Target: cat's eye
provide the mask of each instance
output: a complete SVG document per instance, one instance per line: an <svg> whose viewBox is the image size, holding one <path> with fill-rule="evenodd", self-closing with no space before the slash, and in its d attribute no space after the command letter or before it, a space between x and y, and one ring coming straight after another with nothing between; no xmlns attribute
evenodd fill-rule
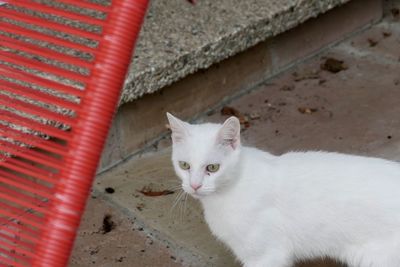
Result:
<svg viewBox="0 0 400 267"><path fill-rule="evenodd" d="M220 166L219 164L210 164L206 166L206 170L209 172L217 172L219 170Z"/></svg>
<svg viewBox="0 0 400 267"><path fill-rule="evenodd" d="M189 163L188 163L184 161L179 161L179 165L181 169L185 170L189 170L190 168L190 167Z"/></svg>

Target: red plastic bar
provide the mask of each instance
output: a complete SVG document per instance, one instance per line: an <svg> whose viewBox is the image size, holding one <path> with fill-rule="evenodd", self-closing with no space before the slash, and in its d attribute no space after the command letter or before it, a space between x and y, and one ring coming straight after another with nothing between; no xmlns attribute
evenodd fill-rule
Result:
<svg viewBox="0 0 400 267"><path fill-rule="evenodd" d="M132 51L148 4L148 0L114 0L109 7L83 0L55 0L49 3L27 0L16 0L10 5L102 27L96 33L6 8L0 8L0 14L4 17L26 24L34 25L71 35L75 35L81 40L91 40L99 43L96 48L60 37L43 33L4 21L0 21L0 28L5 33L0 33L0 45L14 51L0 50L0 58L5 62L10 62L12 66L0 64L0 89L12 94L0 94L0 105L15 111L0 110L0 136L9 139L0 141L0 151L7 152L15 156L2 155L0 161L0 265L23 266L63 267L67 264L74 239L112 118L132 55ZM59 3L103 13L105 20L89 16L73 11L67 11L52 3ZM25 133L11 125L21 126L63 141L63 145ZM30 117L53 120L70 126L69 131L64 131L38 121ZM41 106L41 103L73 110L75 114L72 118ZM32 60L30 56L38 56L63 64L66 68ZM41 73L79 82L77 86L64 81L41 77ZM14 140L38 148L34 150L18 145ZM90 71L88 75L73 71L69 67ZM38 87L49 89L49 93L31 89ZM26 68L42 72L35 74L27 72ZM89 59L85 59L76 54L86 53ZM16 52L27 52L29 56L24 56ZM54 46L63 47L59 52ZM33 103L25 100L40 101Z"/></svg>
<svg viewBox="0 0 400 267"><path fill-rule="evenodd" d="M50 172L44 170L28 164L19 160L15 158L12 157L7 159L3 162L2 161L0 165L5 167L13 171L18 172L22 174L30 176L42 181L50 183L54 183L55 181L55 175Z"/></svg>
<svg viewBox="0 0 400 267"><path fill-rule="evenodd" d="M68 14L67 12L58 10L56 7L47 6L45 5L39 4L31 0L27 1L28 0L13 0L12 5L16 7L21 7L26 8L33 11L40 12L45 12L53 15L58 16L72 20L74 20L97 26L105 26L106 22L103 20L98 18L92 17L82 14L76 14L69 12Z"/></svg>
<svg viewBox="0 0 400 267"><path fill-rule="evenodd" d="M0 120L6 121L12 123L14 123L18 125L26 127L29 129L35 130L60 139L67 140L71 137L69 133L59 129L39 123L30 119L25 118L8 111L4 110L0 110Z"/></svg>
<svg viewBox="0 0 400 267"><path fill-rule="evenodd" d="M0 76L5 75L9 78L11 78L19 81L23 81L28 83L46 88L73 96L79 97L84 95L84 92L75 88L71 86L62 84L30 74L4 65L0 65Z"/></svg>
<svg viewBox="0 0 400 267"><path fill-rule="evenodd" d="M88 83L89 77L64 69L63 68L59 69L59 67L51 65L31 59L25 57L21 55L13 54L0 53L0 60L6 62L19 66L23 65L23 66L32 70L37 70L47 74L49 74L73 81L84 83Z"/></svg>
<svg viewBox="0 0 400 267"><path fill-rule="evenodd" d="M25 247L27 249L26 251L23 247L22 249L24 249L23 252L25 252L25 251L31 255L34 255L30 252L34 249L34 246L30 243L20 240L17 241L11 236L0 232L0 240L2 239L10 241L13 243L18 243L19 246L17 247L21 246Z"/></svg>
<svg viewBox="0 0 400 267"><path fill-rule="evenodd" d="M32 243L36 243L38 238L39 238L39 234L38 229L34 230L33 230L27 226L22 224L21 223L14 220L13 221L8 219L2 218L0 218L0 225L4 227L1 228L1 230L13 234L21 238L21 239L25 239L31 241Z"/></svg>
<svg viewBox="0 0 400 267"><path fill-rule="evenodd" d="M40 107L39 106L24 102L14 98L9 97L5 95L0 94L0 105L5 105L10 108L16 109L16 110L29 113L33 115L38 115L36 116L44 115L43 118L56 121L65 124L72 126L76 123L75 119L65 115Z"/></svg>
<svg viewBox="0 0 400 267"><path fill-rule="evenodd" d="M25 208L32 209L33 209L45 215L49 213L45 205L42 205L45 207L40 207L42 206L40 202L37 198L31 197L20 193L14 190L11 190L3 187L1 188L0 189L0 199L8 200L9 201L19 205Z"/></svg>
<svg viewBox="0 0 400 267"><path fill-rule="evenodd" d="M46 155L33 150L31 150L27 147L22 147L15 144L13 144L9 142L0 141L0 151L7 152L13 155L14 156L18 156L37 163L41 164L45 166L56 168L62 163L62 161Z"/></svg>
<svg viewBox="0 0 400 267"><path fill-rule="evenodd" d="M88 53L92 53L96 51L96 49L68 40L62 38L41 33L37 32L38 31L28 29L8 23L4 21L0 21L0 29L8 33L12 33L44 42L46 42L71 49Z"/></svg>
<svg viewBox="0 0 400 267"><path fill-rule="evenodd" d="M13 218L26 224L40 229L43 230L44 219L34 215L30 211L26 210L19 209L6 204L0 202L0 207L2 211L2 215L9 216L7 217Z"/></svg>
<svg viewBox="0 0 400 267"><path fill-rule="evenodd" d="M89 32L75 28L71 28L71 26L64 24L56 24L56 22L49 21L41 18L30 16L25 17L20 15L22 13L11 10L5 9L0 9L0 17L7 18L28 24L34 24L35 26L39 26L45 29L50 29L56 31L62 32L68 34L72 36L85 36L86 39L96 40L97 41L101 40L101 37L97 34Z"/></svg>
<svg viewBox="0 0 400 267"><path fill-rule="evenodd" d="M84 0L80 1L74 0L60 0L62 1L58 1L58 2L67 4L80 7L81 8L83 8L97 11L102 12L110 12L114 5L110 6L106 6L94 3L89 2Z"/></svg>
<svg viewBox="0 0 400 267"><path fill-rule="evenodd" d="M0 182L7 184L28 192L30 191L39 195L46 198L51 198L53 193L53 192L54 191L49 188L39 184L17 176L7 173L4 174L4 171L0 170Z"/></svg>
<svg viewBox="0 0 400 267"><path fill-rule="evenodd" d="M20 142L30 146L33 147L39 148L46 151L54 153L61 156L66 155L67 151L66 152L67 148L63 147L63 146L52 141L37 137L31 134L24 133L20 131L15 130L11 128L0 124L0 136L3 137L11 138L12 140Z"/></svg>
<svg viewBox="0 0 400 267"><path fill-rule="evenodd" d="M0 36L0 45L9 48L25 52L46 58L51 60L55 60L61 62L71 65L78 65L85 68L89 69L93 66L93 62L89 62L83 59L62 53L52 50L36 45L16 39L11 38L6 36Z"/></svg>
<svg viewBox="0 0 400 267"><path fill-rule="evenodd" d="M18 95L22 96L28 99L36 100L41 102L68 109L75 111L79 111L81 107L77 104L72 102L52 95L48 93L43 93L43 92L26 87L3 80L0 83L0 90L9 92Z"/></svg>
<svg viewBox="0 0 400 267"><path fill-rule="evenodd" d="M13 230L13 229L7 227L3 227L2 230L2 232L7 233L10 235L18 236L21 239L28 241L30 241L30 243L35 244L37 240L38 236L32 236L25 234L26 230L26 229ZM4 220L3 219L3 223L7 223L8 225L9 221L5 222L4 221ZM0 223L1 225L1 221Z"/></svg>
<svg viewBox="0 0 400 267"><path fill-rule="evenodd" d="M12 258L18 258L21 256L18 256L14 253L10 253L9 251L2 248L0 248L0 266L8 267L12 266L19 267L27 266L28 265L23 265L17 261L15 260L13 260L9 259ZM9 256L10 258L9 258L7 258L4 256L1 255L3 254ZM26 262L29 260L25 258L24 257L24 261ZM2 264L3 262L8 264Z"/></svg>

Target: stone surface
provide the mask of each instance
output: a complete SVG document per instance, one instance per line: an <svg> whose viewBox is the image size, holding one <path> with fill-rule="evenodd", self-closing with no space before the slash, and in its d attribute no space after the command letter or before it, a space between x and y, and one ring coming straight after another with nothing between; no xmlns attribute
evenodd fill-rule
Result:
<svg viewBox="0 0 400 267"><path fill-rule="evenodd" d="M169 1L152 1L137 47L131 70L127 78L124 90L121 99L121 103L131 101L145 94L152 93L199 69L207 68L211 65L250 47L269 37L271 37L295 27L308 19L314 17L348 1L349 0L328 0L318 1L302 0L298 1L290 0L277 1L273 0L252 1L230 0L223 0L219 1L205 0L199 1L193 6L181 0L171 0Z"/></svg>
<svg viewBox="0 0 400 267"><path fill-rule="evenodd" d="M103 200L92 196L89 200L86 208L86 212L82 220L80 228L69 265L71 267L88 267L92 266L99 267L107 267L114 266L118 267L147 266L155 266L176 267L181 266L180 262L174 257L174 253L170 251L163 245L158 242L148 233L142 231L142 226L137 224L134 219L125 217L123 213L111 206ZM104 220L105 216L109 216L107 220L109 224L109 232L104 232Z"/></svg>
<svg viewBox="0 0 400 267"><path fill-rule="evenodd" d="M381 157L400 161L400 119L398 121L400 92L399 75L400 62L394 60L398 55L397 49L390 49L398 45L398 40L394 34L392 38L382 38L374 47L370 47L366 38L378 33L391 22L393 32L399 31L400 23L386 20L355 37L345 41L323 54L304 63L298 65L243 94L229 102L222 103L218 108L195 121L208 121L221 122L227 117L220 114L220 108L227 105L236 109L244 115L256 114L242 133L243 143L265 149L275 154L279 154L294 150L325 150ZM152 233L155 239L171 247L173 255L181 259L184 266L235 266L233 259L209 233L203 221L198 203L190 199L186 200L186 208L181 200L183 212L179 206L170 214L170 208L177 193L155 197L145 197L139 191L146 185L157 190L171 189L179 183L174 176L169 158L170 148L164 138L162 148L137 158L132 159L97 178L95 188L97 192L103 192L106 187L112 186L116 190L114 194L99 194L106 197L109 202L142 225L147 233ZM325 70L330 66L322 68L328 58L343 61L342 68L335 73ZM340 266L332 262L308 262L298 265L304 267L325 267ZM181 116L178 110L175 115ZM159 263L154 262L153 267Z"/></svg>

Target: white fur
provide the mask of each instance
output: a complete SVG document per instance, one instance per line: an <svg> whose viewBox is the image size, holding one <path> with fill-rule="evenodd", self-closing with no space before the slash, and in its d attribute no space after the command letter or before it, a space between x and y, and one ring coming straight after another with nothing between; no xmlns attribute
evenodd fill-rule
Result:
<svg viewBox="0 0 400 267"><path fill-rule="evenodd" d="M225 129L227 125L209 124L193 125L181 123L185 133L183 138L173 144L172 162L186 192L199 199L203 206L206 220L213 234L231 248L239 260L247 267L291 267L295 261L300 260L327 256L346 263L351 267L400 267L400 164L386 160L375 158L324 152L291 152L278 157L257 149L240 146L234 147L220 141L221 132L235 132ZM220 163L220 170L209 175L205 169L206 164ZM182 170L177 161L187 161L191 166L190 170ZM203 186L196 191L189 186L192 179ZM170 124L176 125L177 119L169 114ZM231 123L230 127L240 127L239 123Z"/></svg>

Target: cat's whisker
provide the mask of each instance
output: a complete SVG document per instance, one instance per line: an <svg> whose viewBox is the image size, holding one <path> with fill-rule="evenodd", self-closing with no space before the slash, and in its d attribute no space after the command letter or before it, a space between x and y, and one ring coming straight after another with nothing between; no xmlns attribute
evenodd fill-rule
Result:
<svg viewBox="0 0 400 267"><path fill-rule="evenodd" d="M180 217L180 221L183 222L184 214L185 198L186 200L187 194L186 192L183 192L183 196L181 201L180 202L180 211L179 213Z"/></svg>
<svg viewBox="0 0 400 267"><path fill-rule="evenodd" d="M185 196L184 205L184 215L187 207L188 194L186 192Z"/></svg>
<svg viewBox="0 0 400 267"><path fill-rule="evenodd" d="M173 185L167 188L167 189L172 191L177 190L182 188L182 185L180 184L176 184L178 185Z"/></svg>
<svg viewBox="0 0 400 267"><path fill-rule="evenodd" d="M172 218L173 218L173 212L176 207L181 200L184 195L185 192L182 190L180 190L175 198L175 199L171 208L170 209L169 213Z"/></svg>

